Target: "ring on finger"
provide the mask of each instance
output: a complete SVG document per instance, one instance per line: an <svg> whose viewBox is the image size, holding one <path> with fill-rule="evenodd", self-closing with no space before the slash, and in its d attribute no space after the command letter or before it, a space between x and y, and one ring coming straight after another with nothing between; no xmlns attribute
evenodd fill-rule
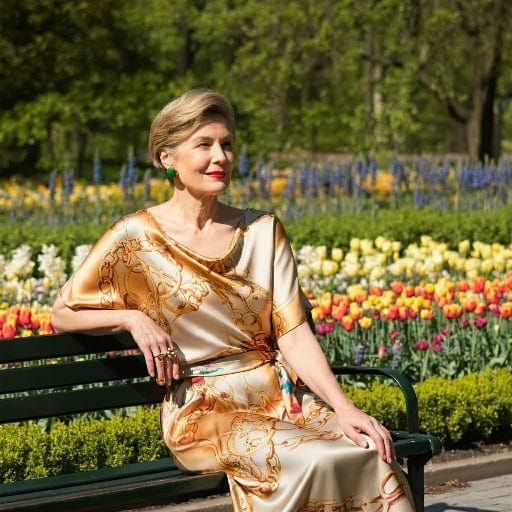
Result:
<svg viewBox="0 0 512 512"><path fill-rule="evenodd" d="M160 353L153 357L156 359L159 359L160 361L164 361L167 359L175 359L179 356L175 349L171 346L169 347L168 347L166 352L164 352Z"/></svg>

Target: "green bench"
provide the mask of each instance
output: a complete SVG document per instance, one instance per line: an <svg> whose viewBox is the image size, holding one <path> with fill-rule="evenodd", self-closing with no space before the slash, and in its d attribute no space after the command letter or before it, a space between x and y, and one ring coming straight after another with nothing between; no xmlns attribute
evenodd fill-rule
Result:
<svg viewBox="0 0 512 512"><path fill-rule="evenodd" d="M90 336L79 334L61 334L0 341L0 424L12 423L147 404L157 404L162 400L165 390L148 377L142 355L130 352L137 347L128 333L118 335ZM65 512L126 510L228 492L226 477L222 474L208 475L189 474L179 470L167 456L158 460L10 483L0 484L0 511L38 511ZM336 374L381 374L392 378L401 388L406 398L408 428L407 432L395 433L395 448L398 457L407 459L407 476L415 496L417 511L423 511L423 472L425 462L442 449L438 438L418 433L418 411L416 397L412 387L402 375L390 369L334 367ZM12 367L8 363L29 362L32 364ZM112 351L116 352L115 358L108 355ZM96 353L97 357L81 357ZM56 364L55 359L63 357L62 361ZM93 386L100 383L109 385Z"/></svg>

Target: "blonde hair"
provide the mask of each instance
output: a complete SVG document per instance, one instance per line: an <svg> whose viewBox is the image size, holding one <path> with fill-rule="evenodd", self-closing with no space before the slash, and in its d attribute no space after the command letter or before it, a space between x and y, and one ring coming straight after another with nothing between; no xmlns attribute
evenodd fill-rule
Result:
<svg viewBox="0 0 512 512"><path fill-rule="evenodd" d="M163 148L173 149L187 138L199 127L214 116L221 116L225 120L230 131L235 134L234 116L232 107L228 99L223 95L217 92L198 89L189 91L167 104L155 117L151 125L149 136L149 149L153 164L158 169L162 170L166 169L161 163L159 153Z"/></svg>

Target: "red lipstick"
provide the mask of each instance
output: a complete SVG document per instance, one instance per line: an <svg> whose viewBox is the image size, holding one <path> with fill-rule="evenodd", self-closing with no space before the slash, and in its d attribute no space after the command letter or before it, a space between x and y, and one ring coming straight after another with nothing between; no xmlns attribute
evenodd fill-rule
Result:
<svg viewBox="0 0 512 512"><path fill-rule="evenodd" d="M213 178L218 179L223 179L226 177L226 173L222 171L215 171L213 172L207 173L207 175Z"/></svg>

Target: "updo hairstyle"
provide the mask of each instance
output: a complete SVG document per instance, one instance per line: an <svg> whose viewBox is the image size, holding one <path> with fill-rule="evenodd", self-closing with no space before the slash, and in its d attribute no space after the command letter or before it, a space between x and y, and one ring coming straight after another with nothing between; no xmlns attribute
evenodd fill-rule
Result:
<svg viewBox="0 0 512 512"><path fill-rule="evenodd" d="M149 149L153 164L158 170L166 170L160 160L159 154L162 149L171 150L185 140L196 130L207 121L216 116L221 116L227 124L228 128L234 135L235 131L233 109L228 99L221 94L213 91L195 89L187 92L169 103L157 114L152 123L149 134Z"/></svg>

